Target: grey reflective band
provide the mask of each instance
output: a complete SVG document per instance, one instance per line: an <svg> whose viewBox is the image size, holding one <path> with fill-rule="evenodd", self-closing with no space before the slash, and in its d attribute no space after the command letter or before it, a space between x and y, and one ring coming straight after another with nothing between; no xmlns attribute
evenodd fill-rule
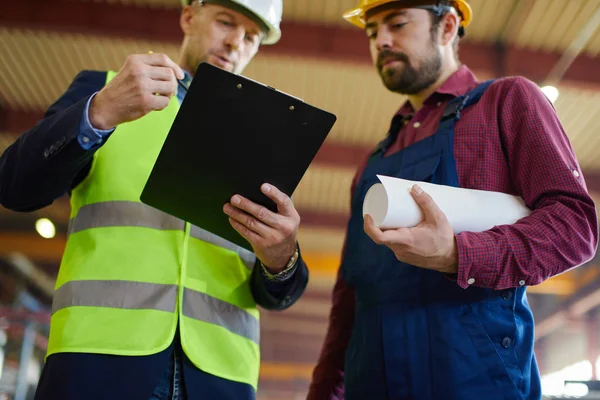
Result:
<svg viewBox="0 0 600 400"><path fill-rule="evenodd" d="M125 201L111 201L89 204L80 208L76 216L70 221L69 234L71 234L91 228L112 227L144 227L162 230L183 230L185 226L184 221L145 204L141 203Z"/></svg>
<svg viewBox="0 0 600 400"><path fill-rule="evenodd" d="M185 221L142 203L125 201L109 201L90 204L81 207L75 217L69 223L69 234L93 228L112 227L142 227L160 230L185 230ZM256 256L251 252L216 235L196 226L192 225L190 235L192 237L210 243L237 253L248 269L252 269L256 261Z"/></svg>
<svg viewBox="0 0 600 400"><path fill-rule="evenodd" d="M178 291L178 285L159 284L118 280L74 280L66 283L57 289L53 301L52 314L69 307L100 307L120 309L135 309L154 310L175 313ZM246 311L236 306L203 293L185 288L183 298L183 315L196 320L217 325L233 333L248 339L258 344L260 339L260 329L258 319Z"/></svg>
<svg viewBox="0 0 600 400"><path fill-rule="evenodd" d="M231 304L200 292L185 288L183 299L183 315L193 319L217 325L222 327L233 333L248 339L258 344L260 340L260 328L258 319L244 310Z"/></svg>
<svg viewBox="0 0 600 400"><path fill-rule="evenodd" d="M67 307L82 306L88 306L127 309L149 309L168 312L174 312L176 307L178 286L119 280L74 280L64 284L57 289L54 296L52 308L52 314Z"/></svg>
<svg viewBox="0 0 600 400"><path fill-rule="evenodd" d="M256 261L256 257L254 253L253 253L214 234L196 226L192 225L190 233L191 237L231 250L237 253L248 269L252 269Z"/></svg>

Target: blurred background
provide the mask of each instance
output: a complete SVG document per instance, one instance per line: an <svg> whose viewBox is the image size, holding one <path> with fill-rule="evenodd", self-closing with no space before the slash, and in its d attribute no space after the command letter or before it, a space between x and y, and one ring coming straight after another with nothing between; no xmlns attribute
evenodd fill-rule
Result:
<svg viewBox="0 0 600 400"><path fill-rule="evenodd" d="M356 167L387 130L392 115L406 99L386 91L370 61L365 34L348 26L340 16L359 0L284 0L283 38L277 46L265 46L243 74L294 95L336 114L339 120L295 193L295 203L302 217L300 242L312 276L305 297L284 313L262 312L262 361L259 399L304 399L312 371L320 351L328 321L331 291L338 265L348 211L351 181ZM32 127L81 69L119 69L129 53L164 52L177 61L180 39L178 0L1 0L0 5L0 153L22 132ZM521 74L537 83L552 100L579 159L589 189L598 204L600 192L600 0L471 0L475 18L460 46L460 58L482 79ZM69 212L68 198L61 198L45 209L24 215L0 208L0 400L31 399L43 364L53 286L65 243ZM600 258L528 290L536 321L536 349L547 398L575 398L600 399Z"/></svg>

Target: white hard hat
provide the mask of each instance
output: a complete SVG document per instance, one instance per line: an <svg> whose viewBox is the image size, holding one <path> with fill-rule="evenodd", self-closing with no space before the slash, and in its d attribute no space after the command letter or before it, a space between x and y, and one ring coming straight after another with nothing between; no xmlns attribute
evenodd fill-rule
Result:
<svg viewBox="0 0 600 400"><path fill-rule="evenodd" d="M280 24L282 19L283 7L283 0L198 0L202 3L211 3L218 4L239 12L247 16L256 22L263 30L266 34L261 44L274 44L278 42L281 37L281 33ZM195 0L180 0L183 7L190 4Z"/></svg>

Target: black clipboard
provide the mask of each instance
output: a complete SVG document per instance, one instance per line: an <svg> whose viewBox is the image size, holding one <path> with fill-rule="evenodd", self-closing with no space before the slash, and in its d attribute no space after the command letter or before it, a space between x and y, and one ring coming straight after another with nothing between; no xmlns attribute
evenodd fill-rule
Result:
<svg viewBox="0 0 600 400"><path fill-rule="evenodd" d="M222 207L235 194L239 194L275 212L276 204L260 191L262 183L270 183L291 197L305 173L336 121L336 115L306 103L302 100L245 77L231 73L203 62L198 68L148 179L140 198L142 202L195 225L251 251L251 245L232 228Z"/></svg>

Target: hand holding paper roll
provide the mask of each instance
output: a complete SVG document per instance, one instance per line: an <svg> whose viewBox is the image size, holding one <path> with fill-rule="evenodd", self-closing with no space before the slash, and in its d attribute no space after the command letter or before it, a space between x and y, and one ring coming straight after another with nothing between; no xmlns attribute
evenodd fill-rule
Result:
<svg viewBox="0 0 600 400"><path fill-rule="evenodd" d="M519 198L505 194L456 188L422 182L417 182L377 175L382 184L376 184L367 191L363 207L364 223L364 230L375 243L386 246L392 250L399 261L415 266L450 274L458 272L458 251L454 234L467 230L472 231L482 231L499 224L512 223L530 212Z"/></svg>
<svg viewBox="0 0 600 400"><path fill-rule="evenodd" d="M531 212L520 197L496 192L459 188L422 182L418 182L380 175L377 175L381 182L373 185L366 194L363 206L363 215L370 214L374 221L374 225L382 230L413 227L419 224L423 219L423 214L410 192L412 186L418 184L424 191L430 195L446 216L455 234L465 231L476 232L485 231L498 225L511 224L526 216Z"/></svg>

